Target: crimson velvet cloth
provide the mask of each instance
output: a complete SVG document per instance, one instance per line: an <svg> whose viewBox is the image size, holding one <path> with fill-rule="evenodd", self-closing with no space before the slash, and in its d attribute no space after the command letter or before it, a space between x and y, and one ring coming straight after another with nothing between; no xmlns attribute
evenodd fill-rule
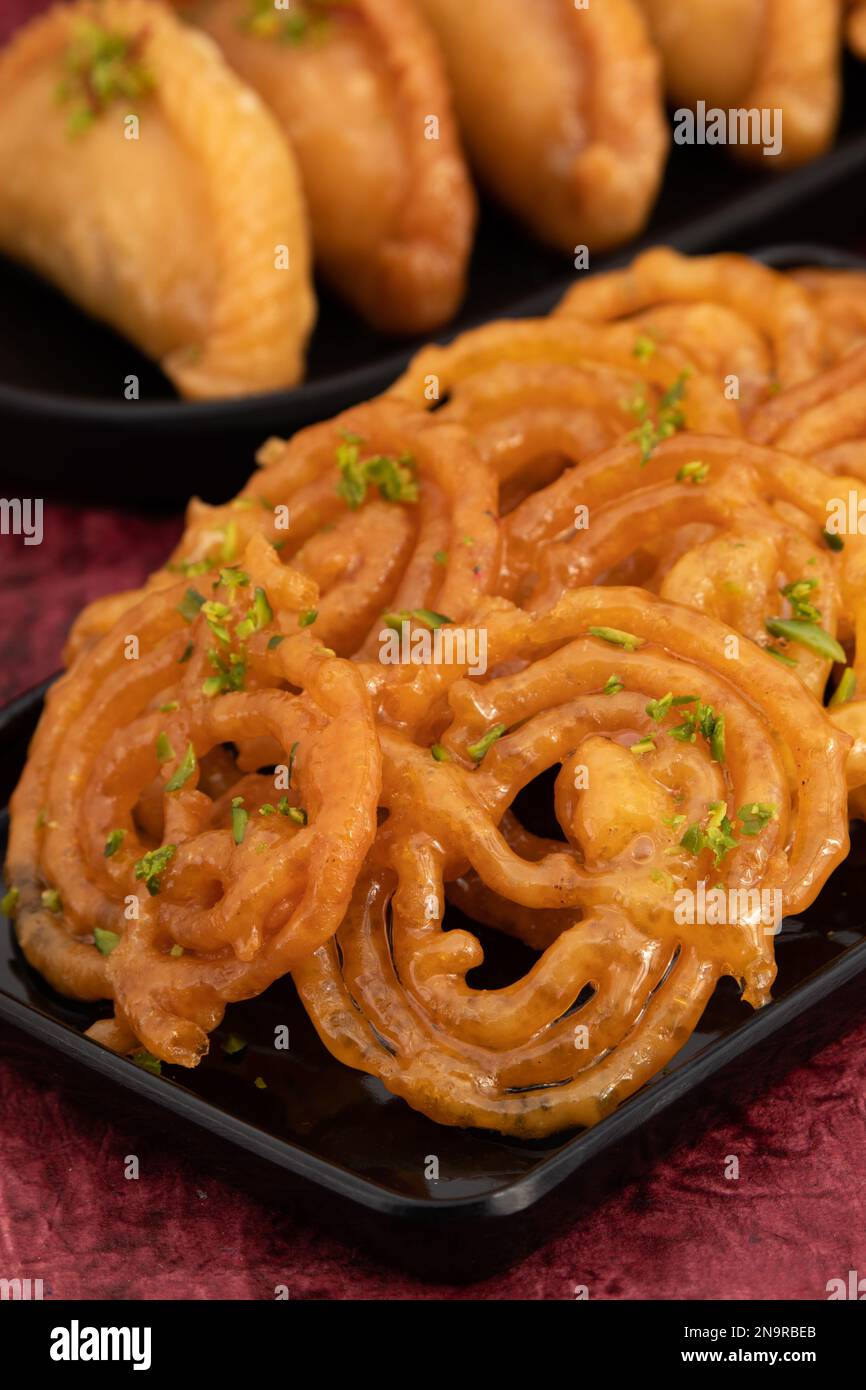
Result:
<svg viewBox="0 0 866 1390"><path fill-rule="evenodd" d="M287 1285L293 1299L399 1298L572 1299L581 1284L597 1299L825 1299L827 1280L866 1270L866 1080L866 1021L740 1109L734 1096L710 1113L700 1140L681 1146L509 1272L471 1288L422 1284L354 1250L350 1228L344 1244L321 1233L308 1211L278 1211L245 1196L210 1162L206 1137L192 1156L175 1141L167 1118L165 1135L145 1137L98 1106L98 1081L84 1081L72 1096L53 1077L51 1060L38 1046L11 1029L0 1027L0 1276L42 1278L47 1298L273 1298L276 1285ZM14 537L0 537L0 698L6 700L58 669L64 633L80 606L100 594L136 584L165 557L180 530L179 518L145 518L105 508L81 510L48 502L43 545L27 548ZM0 26L6 32L43 5L30 0L0 0ZM130 1153L140 1157L140 1180L123 1180L123 1162ZM739 1158L739 1180L724 1177L729 1154Z"/></svg>

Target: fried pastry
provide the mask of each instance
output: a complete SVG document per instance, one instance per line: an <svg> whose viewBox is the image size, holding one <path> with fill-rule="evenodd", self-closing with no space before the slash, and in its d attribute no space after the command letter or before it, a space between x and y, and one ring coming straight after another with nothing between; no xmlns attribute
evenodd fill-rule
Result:
<svg viewBox="0 0 866 1390"><path fill-rule="evenodd" d="M58 6L20 32L0 57L0 251L40 272L91 314L107 322L157 361L182 395L192 398L234 396L291 386L302 376L306 341L314 319L306 219L295 162L271 115L222 60L214 44L150 0L83 0L71 6Z"/></svg>
<svg viewBox="0 0 866 1390"><path fill-rule="evenodd" d="M831 144L836 126L840 97L840 45L838 0L677 0L640 0L653 36L663 56L667 91L672 105L694 108L698 101L725 112L739 108L782 112L781 146L777 156L765 159L761 143L732 143L731 152L739 158L765 165L794 166L817 156Z"/></svg>
<svg viewBox="0 0 866 1390"><path fill-rule="evenodd" d="M452 317L462 297L474 223L474 197L460 149L447 81L437 45L409 0L294 0L290 8L275 8L271 0L193 0L182 11L216 39L229 63L262 97L286 134L299 162L311 221L315 259L327 279L374 326L392 332L422 332L438 327Z"/></svg>
<svg viewBox="0 0 866 1390"><path fill-rule="evenodd" d="M668 146L668 134L662 108L659 63L638 8L631 0L608 0L579 10L568 0L420 0L441 42L453 84L458 115L469 151L481 177L497 197L548 243L571 250L579 243L598 250L621 243L638 232L647 219L659 185Z"/></svg>

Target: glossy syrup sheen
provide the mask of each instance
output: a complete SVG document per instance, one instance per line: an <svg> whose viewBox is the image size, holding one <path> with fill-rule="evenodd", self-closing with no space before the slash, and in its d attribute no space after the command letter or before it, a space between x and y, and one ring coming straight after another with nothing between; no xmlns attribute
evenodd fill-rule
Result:
<svg viewBox="0 0 866 1390"><path fill-rule="evenodd" d="M343 1066L329 1055L319 1041L289 979L283 979L256 1000L230 1006L224 1022L212 1036L209 1056L194 1070L163 1066L163 1076L230 1116L395 1193L430 1201L485 1196L531 1173L542 1162L570 1145L574 1133L537 1141L514 1140L475 1130L462 1130L436 1125L387 1092L377 1080ZM787 919L776 945L778 973L773 999L782 1000L814 974L866 939L866 928L859 906L866 855L866 835L856 828L850 856L802 919ZM58 996L28 967L16 945L11 927L3 922L0 952L0 994L29 1005L79 1033L110 1008L79 1005ZM682 1069L754 1016L729 978L720 983L695 1033L671 1064L621 1109L635 1103L665 1076ZM484 988L505 984L524 971L530 954L524 946L471 924L489 955L469 981ZM234 1034L248 1044L240 1054L227 1055L223 1045ZM289 1028L289 1050L274 1049L275 1029ZM429 1181L424 1171L434 1154L439 1163L439 1181ZM445 924L450 928L461 925L461 913L449 909ZM832 1000L818 1007L832 1009Z"/></svg>

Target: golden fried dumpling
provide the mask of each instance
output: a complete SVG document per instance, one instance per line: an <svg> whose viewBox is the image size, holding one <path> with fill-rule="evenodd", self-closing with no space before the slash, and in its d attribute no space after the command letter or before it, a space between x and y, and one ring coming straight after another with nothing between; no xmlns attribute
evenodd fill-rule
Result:
<svg viewBox="0 0 866 1390"><path fill-rule="evenodd" d="M782 137L779 155L765 159L761 143L733 143L730 150L739 158L772 166L793 166L819 155L833 140L840 99L840 16L838 0L675 0L640 0L664 60L666 87L672 104L692 108L702 99L708 108L782 111Z"/></svg>
<svg viewBox="0 0 866 1390"><path fill-rule="evenodd" d="M223 61L215 45L151 0L87 0L52 10L22 30L0 57L0 252L33 267L91 313L115 327L159 363L182 395L197 398L239 395L290 386L302 376L305 346L315 315L305 211L293 157L269 112Z"/></svg>
<svg viewBox="0 0 866 1390"><path fill-rule="evenodd" d="M662 106L660 65L635 0L596 0L579 10L571 0L420 0L442 43L455 92L458 115L471 156L485 184L545 241L568 249L583 243L595 249L616 245L636 234L645 223L660 182L669 139Z"/></svg>
<svg viewBox="0 0 866 1390"><path fill-rule="evenodd" d="M860 58L866 58L866 0L848 0L848 12L846 16L846 35L848 44L852 51Z"/></svg>
<svg viewBox="0 0 866 1390"><path fill-rule="evenodd" d="M299 162L310 215L316 263L336 288L372 325L391 332L425 332L451 319L462 298L474 224L474 196L459 144L450 95L438 47L411 0L295 0L275 6L274 0L181 0L182 13L211 33L234 68L263 98L288 136Z"/></svg>

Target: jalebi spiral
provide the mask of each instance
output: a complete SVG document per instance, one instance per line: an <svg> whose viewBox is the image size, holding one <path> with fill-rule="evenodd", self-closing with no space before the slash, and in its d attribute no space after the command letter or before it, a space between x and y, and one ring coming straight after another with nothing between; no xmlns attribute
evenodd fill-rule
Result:
<svg viewBox="0 0 866 1390"><path fill-rule="evenodd" d="M141 589L100 599L78 618L13 803L6 904L27 960L64 994L114 1005L89 1031L97 1043L186 1067L198 1064L225 1009L290 973L324 1046L436 1121L532 1138L599 1121L668 1063L691 1035L720 979L729 975L756 1009L771 1000L780 919L809 905L848 850L848 815L866 819L866 554L860 494L866 474L866 328L862 276L805 270L790 275L736 256L688 258L658 247L626 269L580 282L551 317L489 324L420 351L386 395L260 449L257 470L237 498L215 507L194 499L176 553ZM517 982L490 989L472 975L509 935L537 956Z"/></svg>

